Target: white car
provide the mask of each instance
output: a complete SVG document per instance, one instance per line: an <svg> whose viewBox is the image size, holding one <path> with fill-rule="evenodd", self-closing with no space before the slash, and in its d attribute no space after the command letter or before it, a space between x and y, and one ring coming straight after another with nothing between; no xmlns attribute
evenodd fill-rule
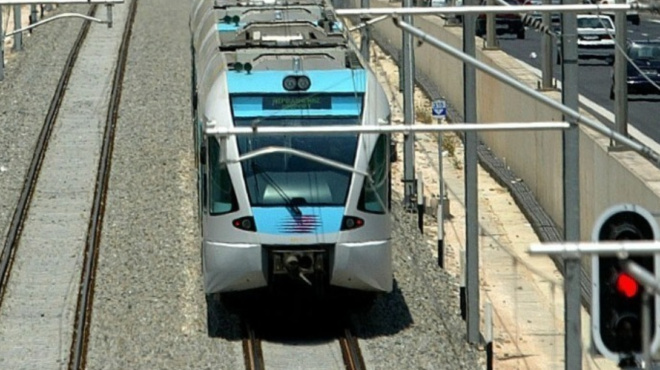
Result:
<svg viewBox="0 0 660 370"><path fill-rule="evenodd" d="M615 28L613 22L608 16L602 15L577 15L577 32L578 38L577 42L578 56L579 59L603 59L610 65L614 63L615 42L614 38L615 32ZM556 61L560 64L560 52Z"/></svg>

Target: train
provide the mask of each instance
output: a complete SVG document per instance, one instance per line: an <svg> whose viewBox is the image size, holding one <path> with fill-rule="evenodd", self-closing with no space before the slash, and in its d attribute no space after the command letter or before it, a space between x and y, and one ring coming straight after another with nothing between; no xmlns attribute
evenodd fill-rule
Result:
<svg viewBox="0 0 660 370"><path fill-rule="evenodd" d="M383 88L355 45L346 26L338 18L331 3L324 0L194 0L189 23L191 34L193 124L197 172L203 284L206 297L261 289L276 292L299 286L321 297L334 289L377 294L390 292L393 288L391 198L391 135L377 131L353 132L346 130L316 135L302 133L244 134L230 133L235 128L375 127L392 124L389 103Z"/></svg>

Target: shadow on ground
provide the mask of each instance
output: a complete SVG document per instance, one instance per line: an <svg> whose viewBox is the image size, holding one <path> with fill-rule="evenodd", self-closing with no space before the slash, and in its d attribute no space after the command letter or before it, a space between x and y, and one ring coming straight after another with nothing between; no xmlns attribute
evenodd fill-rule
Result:
<svg viewBox="0 0 660 370"><path fill-rule="evenodd" d="M344 291L333 291L327 299L319 300L299 289L293 289L286 294L270 295L264 290L258 290L237 294L224 294L220 296L207 296L207 318L208 336L222 339L233 341L244 339L244 324L247 323L258 332L263 340L288 343L294 342L327 341L335 340L340 330L350 326L359 338L366 338L392 335L403 330L412 324L412 318L404 298L395 279L393 291L388 294L374 296L360 292Z"/></svg>

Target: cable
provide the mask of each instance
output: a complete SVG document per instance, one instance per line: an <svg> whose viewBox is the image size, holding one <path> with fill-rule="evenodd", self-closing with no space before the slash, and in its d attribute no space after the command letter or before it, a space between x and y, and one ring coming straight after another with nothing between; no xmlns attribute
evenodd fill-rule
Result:
<svg viewBox="0 0 660 370"><path fill-rule="evenodd" d="M601 4L595 4L598 6L597 11L598 19L601 25L605 30L609 37L613 39L615 44L615 47L626 60L638 73L660 92L660 86L647 76L628 55L626 49L619 43L619 39L617 38L615 33L610 32L610 29L606 26L601 17L609 17L601 12L599 5Z"/></svg>

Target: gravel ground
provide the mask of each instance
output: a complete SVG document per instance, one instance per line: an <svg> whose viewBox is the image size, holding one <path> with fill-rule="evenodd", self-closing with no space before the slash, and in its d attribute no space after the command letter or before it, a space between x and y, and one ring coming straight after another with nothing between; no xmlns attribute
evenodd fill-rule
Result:
<svg viewBox="0 0 660 370"><path fill-rule="evenodd" d="M417 229L416 215L404 212L399 205L392 210L397 224L393 232L395 281L395 288L393 293L378 300L372 311L359 317L359 335L370 368L385 369L477 369L482 367L482 353L474 346L468 344L465 340L466 327L460 316L457 280L437 267L437 258L428 247L424 238ZM401 201L401 195L397 194L392 200L398 205Z"/></svg>
<svg viewBox="0 0 660 370"><path fill-rule="evenodd" d="M0 83L0 149L0 213L0 227L3 244L21 192L27 170L29 166L37 139L39 135L65 62L82 23L80 19L69 19L56 21L37 28L30 37L24 37L24 51L17 53L7 52L8 63L5 67L5 78ZM88 6L64 6L51 14L57 14L63 12L87 12Z"/></svg>
<svg viewBox="0 0 660 370"><path fill-rule="evenodd" d="M190 97L191 79L188 18L190 2L177 0L140 0L132 36L116 136L96 284L87 368L136 369L189 369L218 368L234 369L241 367L233 360L241 358L241 353L235 353L232 343L223 338L213 339L207 335L205 302L201 284L198 228L196 222L196 197Z"/></svg>

